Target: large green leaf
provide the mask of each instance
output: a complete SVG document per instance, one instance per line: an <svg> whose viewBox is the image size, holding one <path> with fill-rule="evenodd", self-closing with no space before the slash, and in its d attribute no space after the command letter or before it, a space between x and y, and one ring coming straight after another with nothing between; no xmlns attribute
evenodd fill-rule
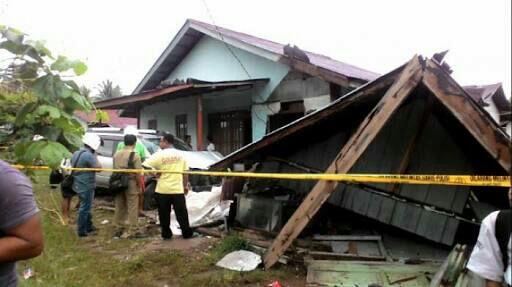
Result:
<svg viewBox="0 0 512 287"><path fill-rule="evenodd" d="M66 81L64 81L64 83L75 91L79 93L80 92L80 88L79 87L74 81L70 80Z"/></svg>
<svg viewBox="0 0 512 287"><path fill-rule="evenodd" d="M5 41L0 43L0 49L4 49L16 55L18 55L22 54L24 50L22 45L19 45L11 41Z"/></svg>
<svg viewBox="0 0 512 287"><path fill-rule="evenodd" d="M40 157L43 162L51 167L55 168L59 166L63 159L71 156L71 153L61 144L57 142L51 142L51 141L41 150Z"/></svg>
<svg viewBox="0 0 512 287"><path fill-rule="evenodd" d="M72 96L72 95L75 91L64 83L61 79L56 77L55 79L54 77L54 84L56 96L60 98L68 98Z"/></svg>
<svg viewBox="0 0 512 287"><path fill-rule="evenodd" d="M16 158L20 159L24 159L23 158L26 153L26 152L28 145L32 143L33 142L17 142L14 147L14 151Z"/></svg>
<svg viewBox="0 0 512 287"><path fill-rule="evenodd" d="M45 101L49 101L53 96L55 92L53 88L53 79L54 81L53 75L49 74L38 78L32 86L32 89L35 95L40 99Z"/></svg>
<svg viewBox="0 0 512 287"><path fill-rule="evenodd" d="M80 61L74 61L73 64L73 69L76 75L78 76L82 75L86 72L88 68L86 64Z"/></svg>
<svg viewBox="0 0 512 287"><path fill-rule="evenodd" d="M52 63L50 67L52 70L62 72L72 69L77 76L84 74L87 70L87 68L86 64L81 61L77 60L69 60L67 57L60 55L55 62Z"/></svg>
<svg viewBox="0 0 512 287"><path fill-rule="evenodd" d="M48 142L45 140L38 140L40 141L36 141L28 143L25 147L24 153L22 157L23 157L23 162L28 163L32 163L36 160L40 158L40 154L42 150L47 144Z"/></svg>
<svg viewBox="0 0 512 287"><path fill-rule="evenodd" d="M53 62L50 67L53 70L61 72L68 70L72 68L71 62L69 61L67 57L60 55L59 55L56 61Z"/></svg>
<svg viewBox="0 0 512 287"><path fill-rule="evenodd" d="M57 141L63 130L57 127L49 126L45 126L41 128L39 132L41 136L51 141Z"/></svg>
<svg viewBox="0 0 512 287"><path fill-rule="evenodd" d="M25 120L27 115L30 113L36 108L37 104L38 103L28 103L24 105L18 114L17 114L15 122L15 126L20 127L18 126L22 126Z"/></svg>
<svg viewBox="0 0 512 287"><path fill-rule="evenodd" d="M48 115L52 118L55 119L60 118L61 114L60 111L61 110L56 107L48 105L42 105L37 108L36 113L40 115Z"/></svg>
<svg viewBox="0 0 512 287"><path fill-rule="evenodd" d="M72 145L77 148L82 146L82 137L81 135L74 132L69 132L65 131L63 134L64 137L69 144Z"/></svg>
<svg viewBox="0 0 512 287"><path fill-rule="evenodd" d="M53 59L53 57L50 50L47 48L44 41L27 41L27 44L32 46L41 56L46 56L50 58L51 59Z"/></svg>

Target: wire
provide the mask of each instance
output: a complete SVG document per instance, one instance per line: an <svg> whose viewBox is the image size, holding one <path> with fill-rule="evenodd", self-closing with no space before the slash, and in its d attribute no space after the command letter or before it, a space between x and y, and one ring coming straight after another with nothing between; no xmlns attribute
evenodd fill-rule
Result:
<svg viewBox="0 0 512 287"><path fill-rule="evenodd" d="M212 13L211 12L206 2L206 0L201 0L216 31L224 44L228 50L231 54L237 61L246 74L249 79L253 79L243 63L240 59L232 49L230 45L226 42L223 35L220 31L218 26L217 26ZM264 105L263 106L270 112L269 115L272 115L276 113L273 110L269 108L268 104L266 104L266 100L261 97L260 95L256 95L263 101L261 102L255 103L257 102L252 102L252 104ZM255 117L267 126L267 121L258 116L258 113L254 113Z"/></svg>

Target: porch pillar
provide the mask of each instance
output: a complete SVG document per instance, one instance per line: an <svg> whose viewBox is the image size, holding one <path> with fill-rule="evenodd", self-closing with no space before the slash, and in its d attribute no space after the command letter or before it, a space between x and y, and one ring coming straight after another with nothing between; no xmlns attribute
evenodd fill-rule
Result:
<svg viewBox="0 0 512 287"><path fill-rule="evenodd" d="M203 108L202 95L198 95L197 98L197 131L196 129L197 135L197 150L199 151L203 150Z"/></svg>

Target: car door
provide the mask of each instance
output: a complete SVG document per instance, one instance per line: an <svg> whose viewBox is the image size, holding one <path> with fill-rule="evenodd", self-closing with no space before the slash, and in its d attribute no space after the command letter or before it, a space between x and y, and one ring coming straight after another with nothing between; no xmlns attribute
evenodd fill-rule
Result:
<svg viewBox="0 0 512 287"><path fill-rule="evenodd" d="M99 161L102 167L102 168L106 168L110 169L113 168L113 156L115 152L117 145L120 140L112 137L101 137L103 142L103 143L100 147L97 152ZM108 171L104 171L96 174L96 181L97 187L104 188L109 188L109 179L112 173L112 172Z"/></svg>

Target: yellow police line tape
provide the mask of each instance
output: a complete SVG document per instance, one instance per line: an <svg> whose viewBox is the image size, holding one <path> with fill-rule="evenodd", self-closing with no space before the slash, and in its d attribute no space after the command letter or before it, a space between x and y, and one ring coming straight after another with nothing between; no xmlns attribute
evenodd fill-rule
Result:
<svg viewBox="0 0 512 287"><path fill-rule="evenodd" d="M482 186L511 187L511 176L493 176L471 175L407 175L385 174L319 174L297 173L264 173L242 172L225 172L203 171L188 171L180 172L165 170L129 169L93 168L78 168L64 167L63 170L74 171L109 172L134 173L166 173L196 175L214 176L219 177L238 177L268 179L293 180L315 180L336 181L356 183L377 183L394 184L447 185L470 186ZM52 168L46 166L34 166L14 165L12 166L18 169L49 170Z"/></svg>

